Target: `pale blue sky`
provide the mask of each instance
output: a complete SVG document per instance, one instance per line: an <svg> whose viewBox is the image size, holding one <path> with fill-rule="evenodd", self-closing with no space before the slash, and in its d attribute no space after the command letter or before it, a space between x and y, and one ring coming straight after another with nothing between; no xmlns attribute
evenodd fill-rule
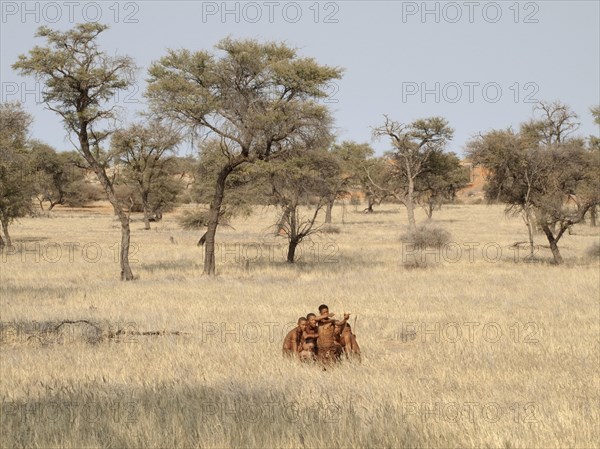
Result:
<svg viewBox="0 0 600 449"><path fill-rule="evenodd" d="M382 1L290 2L283 1L229 2L225 6L230 12L223 17L223 2L73 2L27 2L3 2L0 34L2 101L22 99L35 120L31 134L61 150L73 149L57 116L36 103L36 82L18 76L11 68L17 57L43 41L32 37L41 24L65 30L75 23L98 18L112 27L102 37L101 43L106 52L131 55L140 67L137 90L118 100L129 112L127 119L135 119L134 112L144 106L129 101L143 101L142 93L149 63L165 54L167 48L211 49L216 42L228 35L235 38L250 37L266 40L282 40L299 49L302 55L314 57L321 63L345 68L344 78L331 88L335 102L330 104L335 116L339 140L371 141L371 127L381 124L384 113L401 122L434 115L445 116L455 130L455 137L448 149L460 153L469 138L481 131L518 124L531 116L533 104L526 100L560 100L570 105L580 116L582 136L597 133L588 108L600 102L600 1L481 2L386 2ZM389 148L388 141L372 142L379 154ZM430 11L423 17L424 8Z"/></svg>

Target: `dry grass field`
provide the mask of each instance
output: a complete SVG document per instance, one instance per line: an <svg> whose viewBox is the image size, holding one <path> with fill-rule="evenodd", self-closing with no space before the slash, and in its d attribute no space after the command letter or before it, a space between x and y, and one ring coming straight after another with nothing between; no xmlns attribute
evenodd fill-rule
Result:
<svg viewBox="0 0 600 449"><path fill-rule="evenodd" d="M218 231L217 278L202 277L202 249L196 246L200 233L180 230L174 212L145 232L139 216L132 217L132 268L138 280L122 284L115 256L120 238L118 223L105 205L82 209L57 209L45 217L22 219L11 228L15 247L1 255L0 348L1 447L46 448L219 448L223 447L282 448L426 448L593 448L600 440L599 261L585 255L588 248L598 243L598 230L580 224L560 244L566 265L552 266L550 250L540 247L532 264L510 246L527 238L522 220L505 216L500 206L451 205L434 214L434 222L450 232L454 243L428 258L428 267L407 269L402 262L410 248L400 242L406 221L405 210L391 204L368 216L351 206L334 208L334 221L340 232L321 235L302 245L302 259L294 267L285 263L285 242L272 236L273 210L257 208L253 216ZM349 312L364 356L361 364L347 361L327 370L282 359L282 337L298 317L312 311L325 302L333 313ZM546 244L542 235L535 236L540 245Z"/></svg>

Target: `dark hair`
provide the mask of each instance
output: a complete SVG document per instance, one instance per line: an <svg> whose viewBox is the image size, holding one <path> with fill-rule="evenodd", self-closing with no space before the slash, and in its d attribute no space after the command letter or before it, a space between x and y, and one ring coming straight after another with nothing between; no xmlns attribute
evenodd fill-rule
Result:
<svg viewBox="0 0 600 449"><path fill-rule="evenodd" d="M307 314L306 318L307 320L310 319L311 316L315 316L316 318L316 314L312 313L308 313L310 314Z"/></svg>
<svg viewBox="0 0 600 449"><path fill-rule="evenodd" d="M321 314L322 312L322 310L325 309L329 309L329 307L327 305L323 304L321 305L320 305L318 309Z"/></svg>
<svg viewBox="0 0 600 449"><path fill-rule="evenodd" d="M298 318L297 322L298 324L303 321L305 321L308 319L304 317L299 317L301 318Z"/></svg>

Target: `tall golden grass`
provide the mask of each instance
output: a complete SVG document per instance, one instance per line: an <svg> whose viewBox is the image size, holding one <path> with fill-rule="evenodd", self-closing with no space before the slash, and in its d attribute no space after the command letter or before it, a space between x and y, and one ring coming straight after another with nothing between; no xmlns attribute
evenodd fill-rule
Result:
<svg viewBox="0 0 600 449"><path fill-rule="evenodd" d="M264 447L386 447L591 448L599 442L599 260L586 257L586 250L598 241L598 230L582 224L560 242L566 265L553 266L548 248L539 247L534 261L527 262L525 249L518 254L511 245L527 238L521 219L504 216L501 206L448 205L434 215L434 222L451 233L453 243L437 253L429 252L424 269L402 264L412 249L400 241L406 225L405 210L389 204L374 214L362 214L358 208L335 206L334 221L340 232L324 234L302 245L302 259L294 266L285 263L285 242L271 235L276 212L258 207L253 215L218 231L217 278L202 277L202 249L196 246L200 233L180 230L174 212L145 232L138 216L132 224L134 282L118 282L119 268L114 256L119 240L119 225L107 208L59 209L42 218L25 218L11 228L16 245L1 256L0 351L1 447L69 448ZM298 317L314 310L323 302L335 313L349 312L363 353L362 364L347 361L326 369L281 358L282 337ZM546 245L541 234L536 243Z"/></svg>

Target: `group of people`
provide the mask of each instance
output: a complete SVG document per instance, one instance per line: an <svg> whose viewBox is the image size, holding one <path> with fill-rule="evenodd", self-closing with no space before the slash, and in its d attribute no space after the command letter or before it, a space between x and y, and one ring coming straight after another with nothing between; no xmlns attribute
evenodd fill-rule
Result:
<svg viewBox="0 0 600 449"><path fill-rule="evenodd" d="M343 356L360 360L360 350L355 336L348 321L350 314L344 314L343 319L339 320L334 319L335 313L329 313L328 305L322 304L319 308L319 316L311 312L305 317L300 317L297 322L297 327L288 332L283 343L283 356L290 356L303 361L316 361L327 364L340 360Z"/></svg>

